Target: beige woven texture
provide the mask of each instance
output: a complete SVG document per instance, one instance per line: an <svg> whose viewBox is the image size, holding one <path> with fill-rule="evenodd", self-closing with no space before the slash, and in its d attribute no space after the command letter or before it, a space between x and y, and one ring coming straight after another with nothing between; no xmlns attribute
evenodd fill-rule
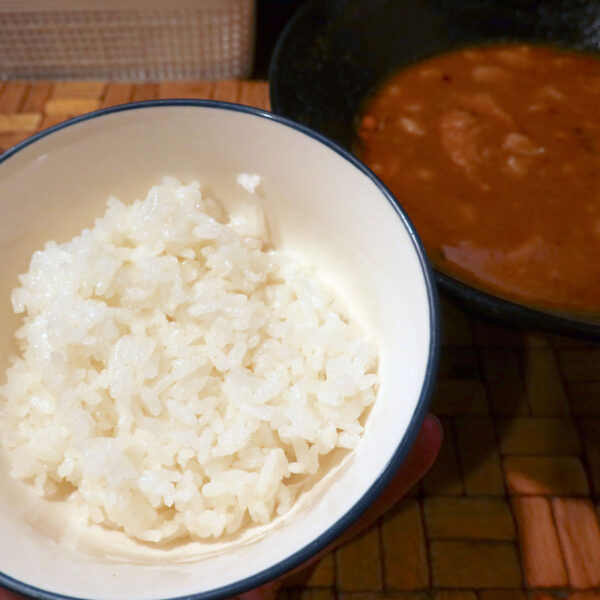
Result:
<svg viewBox="0 0 600 600"><path fill-rule="evenodd" d="M0 3L0 77L11 78L111 79L138 81L165 79L209 79L243 77L248 76L252 68L254 40L254 0L223 0L216 2L199 0L194 3L154 2L143 8L136 4L131 8L120 9L108 3L106 8L89 8L102 5L92 2L84 9L65 9L33 10L17 9L13 3ZM33 7L44 7L39 2L28 2Z"/></svg>

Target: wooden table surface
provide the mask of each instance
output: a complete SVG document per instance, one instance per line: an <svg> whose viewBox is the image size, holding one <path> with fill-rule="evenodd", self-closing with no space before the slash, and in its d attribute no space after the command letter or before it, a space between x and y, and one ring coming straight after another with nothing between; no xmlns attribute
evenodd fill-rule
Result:
<svg viewBox="0 0 600 600"><path fill-rule="evenodd" d="M323 559L315 568L288 581L281 597L327 600L337 597L344 600L380 599L491 600L546 600L550 598L600 599L600 530L598 522L598 502L600 495L600 346L529 332L521 332L485 321L443 300L443 346L438 384L431 410L441 418L446 435L439 459L423 482L389 514L359 538ZM4 150L40 129L85 112L130 101L177 97L221 99L268 108L267 83L232 81L142 84L94 82L33 82L11 81L0 86L0 149Z"/></svg>

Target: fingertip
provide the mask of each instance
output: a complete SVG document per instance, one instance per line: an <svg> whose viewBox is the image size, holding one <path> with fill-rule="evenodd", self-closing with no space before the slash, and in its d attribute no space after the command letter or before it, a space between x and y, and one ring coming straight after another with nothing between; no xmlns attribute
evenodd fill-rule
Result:
<svg viewBox="0 0 600 600"><path fill-rule="evenodd" d="M433 445L437 445L438 450L444 436L444 432L442 424L438 417L430 413L428 413L425 417L421 432L428 440Z"/></svg>
<svg viewBox="0 0 600 600"><path fill-rule="evenodd" d="M25 597L19 595L3 588L0 588L0 600L25 600Z"/></svg>
<svg viewBox="0 0 600 600"><path fill-rule="evenodd" d="M429 470L436 458L440 449L443 438L443 428L441 423L438 418L431 414L427 414L411 451L411 457L416 464L419 472L419 477L421 477Z"/></svg>

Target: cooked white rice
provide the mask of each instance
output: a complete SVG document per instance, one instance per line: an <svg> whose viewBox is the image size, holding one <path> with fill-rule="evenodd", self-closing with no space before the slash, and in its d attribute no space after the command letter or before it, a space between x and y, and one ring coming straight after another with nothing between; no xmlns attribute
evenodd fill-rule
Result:
<svg viewBox="0 0 600 600"><path fill-rule="evenodd" d="M0 429L14 477L30 481L40 495L53 496L62 482L73 485L72 498L87 521L122 528L128 535L152 542L184 536L216 538L251 522L264 523L290 509L301 481L319 470L320 458L336 448L355 448L363 429L358 419L375 399L377 352L346 319L333 295L303 265L266 246L264 222L258 209L229 218L215 201L203 198L197 181L185 186L168 177L144 199L128 206L110 197L106 214L72 241L58 245L52 241L33 255L29 269L11 295L15 312L25 314L24 323L16 335L21 353L8 370Z"/></svg>

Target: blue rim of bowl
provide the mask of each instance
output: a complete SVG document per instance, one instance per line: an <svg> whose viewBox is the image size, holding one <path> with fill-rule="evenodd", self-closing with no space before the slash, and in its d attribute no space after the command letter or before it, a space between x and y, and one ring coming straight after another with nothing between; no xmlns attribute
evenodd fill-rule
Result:
<svg viewBox="0 0 600 600"><path fill-rule="evenodd" d="M548 333L575 337L597 343L600 339L600 314L578 313L520 303L467 283L458 278L432 267L436 282L441 292L482 315L497 321L501 321L517 327L528 328L535 328ZM271 109L281 116L280 111L285 113L281 106L286 103L282 100L279 73L286 68L281 62L282 53L299 24L309 17L314 9L314 2L306 2L289 20L278 39L273 51L268 74ZM291 119L290 115L282 118Z"/></svg>
<svg viewBox="0 0 600 600"><path fill-rule="evenodd" d="M283 560L252 576L216 589L189 595L169 598L164 600L217 600L248 591L279 577L302 564L329 545L362 515L386 487L406 457L416 438L425 417L437 374L440 346L440 318L438 298L432 271L423 247L411 222L385 185L365 166L348 152L324 136L296 122L262 110L238 104L207 100L173 99L131 103L98 110L69 120L42 131L21 142L0 156L0 164L35 142L55 132L88 120L123 111L162 107L196 107L226 110L243 113L270 120L295 130L321 143L349 162L373 182L383 196L393 208L409 235L420 264L427 293L430 322L430 337L426 369L420 394L414 413L401 441L385 467L361 498L348 512L311 542ZM44 590L19 581L0 571L0 585L15 592L42 600L82 600L75 597Z"/></svg>

